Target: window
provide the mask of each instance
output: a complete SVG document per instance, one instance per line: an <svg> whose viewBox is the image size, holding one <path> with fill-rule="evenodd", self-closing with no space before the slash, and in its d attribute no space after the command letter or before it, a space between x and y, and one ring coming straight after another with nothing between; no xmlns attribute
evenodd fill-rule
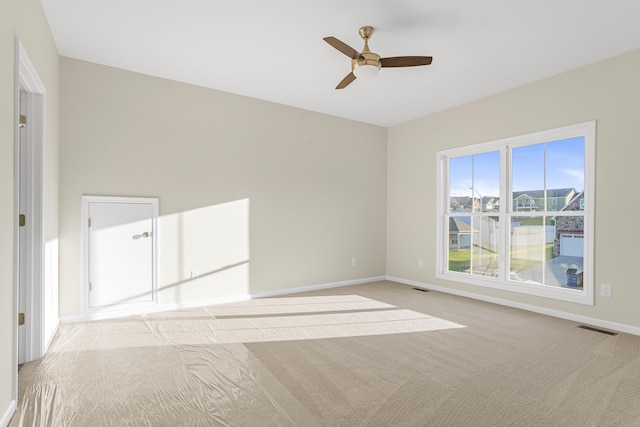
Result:
<svg viewBox="0 0 640 427"><path fill-rule="evenodd" d="M579 124L511 138L438 152L439 177L438 188L438 278L593 305L593 226L595 121Z"/></svg>

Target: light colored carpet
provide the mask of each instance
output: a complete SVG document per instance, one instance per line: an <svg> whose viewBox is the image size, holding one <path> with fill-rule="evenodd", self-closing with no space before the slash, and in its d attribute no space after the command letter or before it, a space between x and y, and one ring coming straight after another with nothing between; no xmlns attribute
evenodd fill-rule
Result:
<svg viewBox="0 0 640 427"><path fill-rule="evenodd" d="M436 292L422 292L391 282L374 283L231 304L62 326L45 359L22 366L19 376L21 395L19 412L10 425L63 426L640 426L640 337L624 334L610 336L577 328L576 323Z"/></svg>

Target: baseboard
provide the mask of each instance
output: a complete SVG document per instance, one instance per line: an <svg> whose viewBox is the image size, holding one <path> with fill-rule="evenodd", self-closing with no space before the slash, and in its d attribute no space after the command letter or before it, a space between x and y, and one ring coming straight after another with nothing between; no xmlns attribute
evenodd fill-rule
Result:
<svg viewBox="0 0 640 427"><path fill-rule="evenodd" d="M386 276L379 276L377 277L373 277L362 279L351 280L345 281L298 287L271 291L268 291L251 294L251 299L262 298L285 295L304 292L348 286L373 282L377 281L386 280Z"/></svg>
<svg viewBox="0 0 640 427"><path fill-rule="evenodd" d="M238 302L253 299L271 297L318 290L361 284L377 281L386 280L384 275L375 277L328 283L267 291L261 292L220 297L189 301L179 303L159 304L142 308L129 309L72 316L67 316L60 318L60 324L65 324L82 322L96 320L102 320L127 316L181 309L224 304Z"/></svg>
<svg viewBox="0 0 640 427"><path fill-rule="evenodd" d="M0 427L7 427L9 424L16 411L17 405L17 404L16 400L12 400L9 405L3 416L0 419Z"/></svg>
<svg viewBox="0 0 640 427"><path fill-rule="evenodd" d="M151 313L197 307L237 302L251 299L251 294L240 294L231 296L211 298L189 301L178 303L158 304L135 308L91 313L81 315L67 316L60 318L60 324L66 324L90 321L110 319L128 316L141 315Z"/></svg>
<svg viewBox="0 0 640 427"><path fill-rule="evenodd" d="M391 276L387 276L386 280L417 287L441 292L483 301L542 314L563 319L595 326L616 331L640 336L640 327L633 326L590 317L547 308L507 300L449 288Z"/></svg>

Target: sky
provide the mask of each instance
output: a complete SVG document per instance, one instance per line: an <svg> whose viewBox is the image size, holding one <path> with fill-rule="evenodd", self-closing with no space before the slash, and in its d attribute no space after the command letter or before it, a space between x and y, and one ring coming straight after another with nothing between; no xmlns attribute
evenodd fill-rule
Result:
<svg viewBox="0 0 640 427"><path fill-rule="evenodd" d="M573 188L581 192L584 188L584 136L515 148L512 151L512 185L513 191L544 190L546 178L546 189ZM454 158L450 158L450 196L471 196L473 187L474 197L484 196L499 197L499 185L500 155L499 151L495 151L476 155Z"/></svg>

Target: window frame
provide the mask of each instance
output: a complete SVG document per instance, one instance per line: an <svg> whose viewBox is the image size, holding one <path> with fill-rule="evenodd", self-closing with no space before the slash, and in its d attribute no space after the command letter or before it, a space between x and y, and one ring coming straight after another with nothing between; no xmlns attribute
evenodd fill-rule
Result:
<svg viewBox="0 0 640 427"><path fill-rule="evenodd" d="M595 231L594 222L595 200L595 168L596 120L572 125L439 151L436 153L437 169L437 198L436 277L440 279L565 301L588 305L594 305L594 253ZM577 212L565 211L561 215L582 216L584 220L583 290L547 285L510 281L507 274L511 228L510 214L524 214L524 211L518 212L511 199L512 189L510 149L531 145L556 141L580 136L584 137L584 210ZM448 159L485 153L491 151L500 151L500 206L498 212L469 212L468 216L476 217L497 216L500 225L497 239L500 243L499 278L480 276L448 270L449 238L448 232L449 204L449 166ZM548 217L550 211L547 207L539 216Z"/></svg>

